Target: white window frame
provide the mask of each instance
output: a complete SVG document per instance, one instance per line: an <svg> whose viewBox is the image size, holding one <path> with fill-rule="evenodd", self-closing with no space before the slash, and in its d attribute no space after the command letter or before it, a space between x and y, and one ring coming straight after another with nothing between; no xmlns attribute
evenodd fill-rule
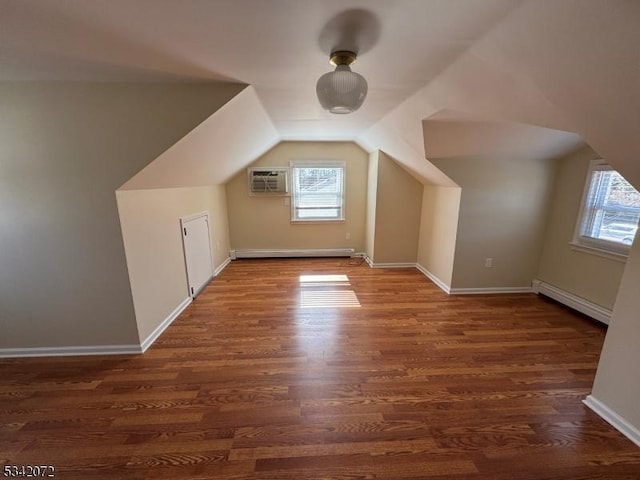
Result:
<svg viewBox="0 0 640 480"><path fill-rule="evenodd" d="M590 162L581 200L580 208L574 231L573 237L570 243L571 247L575 250L600 256L618 261L625 262L628 257L629 251L631 246L616 242L603 239L596 239L582 235L583 226L587 220L589 195L593 174L600 171L617 171L602 159L598 159Z"/></svg>
<svg viewBox="0 0 640 480"><path fill-rule="evenodd" d="M346 177L346 162L337 160L295 160L290 162L291 174L291 222L296 224L309 223L337 223L345 221L346 199L345 193ZM341 202L339 216L336 218L316 217L298 218L297 176L295 170L301 168L342 168L341 182Z"/></svg>

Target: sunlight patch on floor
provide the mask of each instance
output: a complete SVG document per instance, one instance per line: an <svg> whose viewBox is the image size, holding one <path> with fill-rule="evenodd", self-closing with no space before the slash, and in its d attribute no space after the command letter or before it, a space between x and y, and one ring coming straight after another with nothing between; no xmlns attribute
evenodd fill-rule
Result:
<svg viewBox="0 0 640 480"><path fill-rule="evenodd" d="M304 287L315 286L349 286L350 284L349 280L347 275L300 275L299 279L300 285Z"/></svg>
<svg viewBox="0 0 640 480"><path fill-rule="evenodd" d="M300 292L300 308L349 308L360 307L361 305L355 293L352 289L348 276L343 274L334 275L328 274L323 275L300 275L299 280L302 289Z"/></svg>
<svg viewBox="0 0 640 480"><path fill-rule="evenodd" d="M352 290L314 290L310 291L300 291L300 306L303 308L347 308L360 307L361 305L354 291Z"/></svg>

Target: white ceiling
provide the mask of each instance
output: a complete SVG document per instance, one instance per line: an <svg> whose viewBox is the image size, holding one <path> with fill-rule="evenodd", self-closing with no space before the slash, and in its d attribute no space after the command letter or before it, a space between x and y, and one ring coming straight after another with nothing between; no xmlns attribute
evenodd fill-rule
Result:
<svg viewBox="0 0 640 480"><path fill-rule="evenodd" d="M282 139L354 139L387 112L427 83L521 2L512 0L230 0L8 0L0 0L0 80L75 80L142 81L221 80L252 84ZM315 95L315 84L319 76L332 69L327 60L331 49L354 46L361 52L353 69L367 77L370 94L361 110L349 116L336 116L321 110Z"/></svg>
<svg viewBox="0 0 640 480"><path fill-rule="evenodd" d="M482 137L489 130L496 140L495 150L516 145L513 135L528 139L518 148L534 158L553 155L570 148L579 138L566 132L576 132L636 185L640 182L640 0L121 0L0 0L0 81L60 80L77 81L227 81L252 85L230 109L243 105L244 114L262 110L262 137L251 131L237 133L269 139L264 148L279 140L354 140L369 150L382 149L425 182L455 186L428 159L422 122L443 111L465 112L463 122L430 123L449 138L447 148L454 146L461 127L474 126L473 143L483 154L492 155ZM316 78L331 68L328 64L330 49L356 47L360 54L354 68L369 81L369 95L360 111L344 117L322 112L315 95ZM229 156L220 172L238 171L254 158ZM242 112L229 111L224 114L242 123ZM230 151L260 152L253 144L250 149L232 147ZM531 124L544 129L523 129L512 124ZM493 124L481 126L467 121L472 118ZM225 150L223 144L205 147L211 151ZM446 144L431 143L433 154L436 150ZM206 146L197 141L197 152ZM206 124L214 129L219 120ZM210 138L208 134L190 138Z"/></svg>
<svg viewBox="0 0 640 480"><path fill-rule="evenodd" d="M424 145L426 157L430 159L474 158L479 161L486 158L509 158L515 160L532 160L558 158L566 155L584 146L582 138L574 133L526 124L485 119L468 113L448 110L442 110L423 121Z"/></svg>

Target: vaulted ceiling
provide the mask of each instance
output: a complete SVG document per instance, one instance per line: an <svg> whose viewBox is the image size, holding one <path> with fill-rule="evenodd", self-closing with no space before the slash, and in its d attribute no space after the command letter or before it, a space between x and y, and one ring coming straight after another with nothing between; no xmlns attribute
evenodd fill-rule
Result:
<svg viewBox="0 0 640 480"><path fill-rule="evenodd" d="M534 156L558 155L575 147L582 139L562 131L575 132L626 174L629 179L640 184L640 134L640 2L617 0L569 0L542 2L535 0L305 0L135 0L0 0L0 81L147 81L158 82L217 81L250 84L227 109L224 117L237 119L245 137L253 135L262 146L235 147L217 159L225 165L207 178L212 184L221 182L279 140L354 140L368 149L383 149L424 181L447 185L453 184L427 160L425 128L439 128L443 136L450 136L479 122L491 122L473 133L479 140L482 128L505 128L503 135L491 135L493 147L482 145L483 153L504 150L503 140L512 146L516 132L527 137L526 148ZM320 109L315 94L315 82L322 73L329 71L328 56L332 49L346 47L360 51L354 68L369 81L369 95L362 109L352 115L334 116ZM201 149L230 149L219 135L208 148L203 145L207 131L193 137ZM528 124L545 128L527 130L508 124ZM224 122L212 120L208 124L211 132ZM253 123L238 121L243 116L257 118ZM452 111L458 112L455 120L444 118Z"/></svg>

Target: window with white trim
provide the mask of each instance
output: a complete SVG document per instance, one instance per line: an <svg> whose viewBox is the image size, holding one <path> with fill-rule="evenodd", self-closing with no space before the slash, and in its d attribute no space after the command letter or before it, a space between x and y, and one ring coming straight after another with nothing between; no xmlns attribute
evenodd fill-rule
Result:
<svg viewBox="0 0 640 480"><path fill-rule="evenodd" d="M592 161L586 182L581 211L575 231L573 243L579 246L617 254L627 255L638 229L638 222L640 218L640 193L617 172L601 160Z"/></svg>
<svg viewBox="0 0 640 480"><path fill-rule="evenodd" d="M291 220L295 222L343 221L345 217L344 212L344 200L345 166L344 162L326 161L295 161L291 163L292 181L292 215Z"/></svg>

